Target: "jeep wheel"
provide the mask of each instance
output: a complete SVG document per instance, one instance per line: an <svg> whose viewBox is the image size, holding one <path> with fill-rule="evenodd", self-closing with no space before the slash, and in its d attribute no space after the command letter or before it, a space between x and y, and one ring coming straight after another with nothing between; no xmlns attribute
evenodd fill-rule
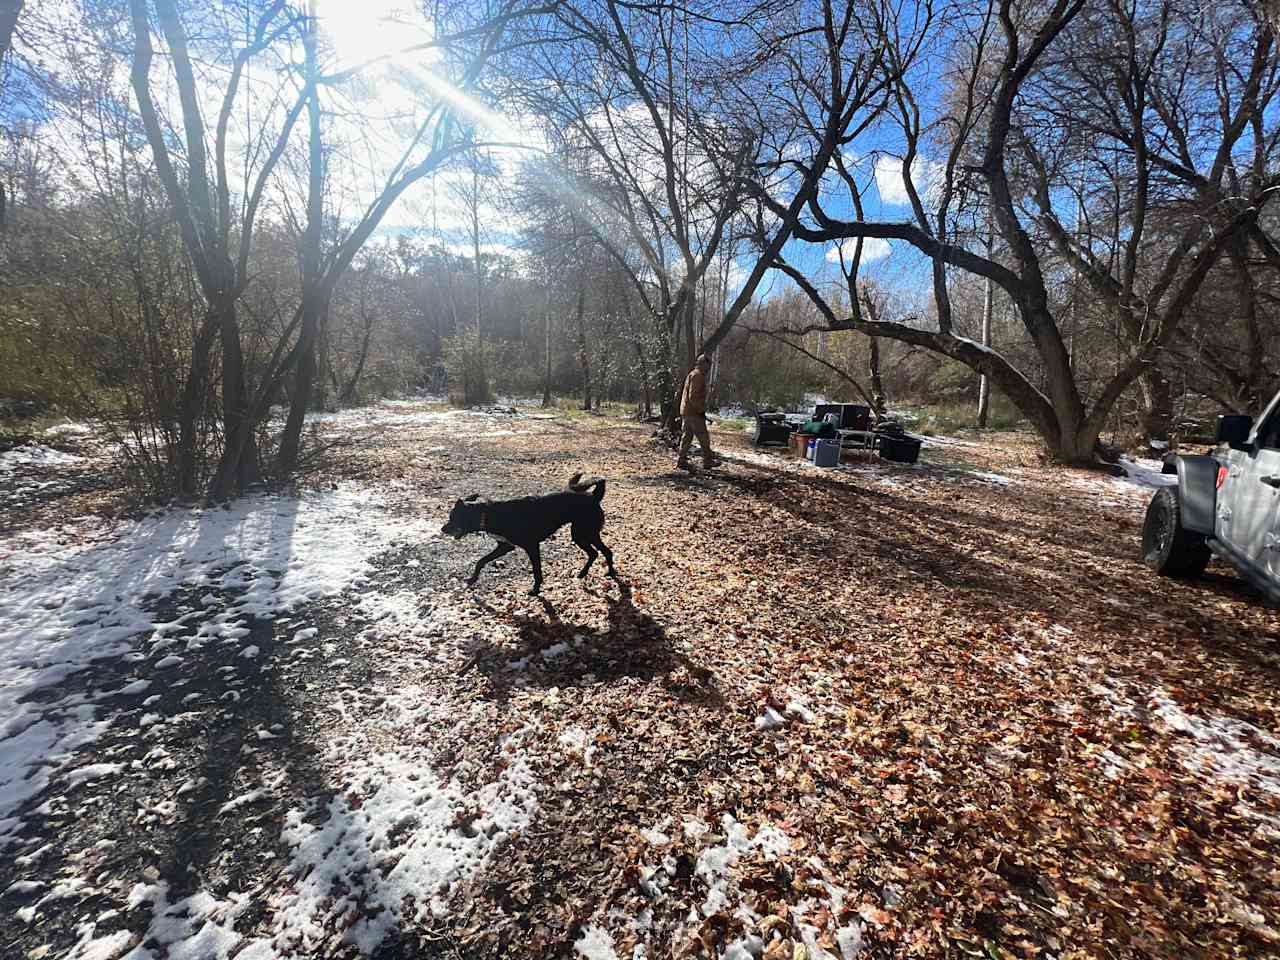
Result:
<svg viewBox="0 0 1280 960"><path fill-rule="evenodd" d="M1204 571L1211 554L1203 535L1187 530L1182 526L1180 504L1175 488L1166 487L1159 490L1153 498L1148 508L1143 528L1142 558L1144 563L1162 575L1174 577L1197 577Z"/></svg>

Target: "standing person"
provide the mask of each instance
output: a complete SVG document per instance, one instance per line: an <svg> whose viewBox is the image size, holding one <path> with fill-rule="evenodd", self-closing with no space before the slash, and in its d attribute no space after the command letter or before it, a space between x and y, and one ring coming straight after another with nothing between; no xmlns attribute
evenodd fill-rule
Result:
<svg viewBox="0 0 1280 960"><path fill-rule="evenodd" d="M683 385L680 402L680 412L683 424L677 469L691 469L686 454L695 435L702 446L704 468L710 469L714 464L706 419L706 376L711 360L704 354L700 354Z"/></svg>

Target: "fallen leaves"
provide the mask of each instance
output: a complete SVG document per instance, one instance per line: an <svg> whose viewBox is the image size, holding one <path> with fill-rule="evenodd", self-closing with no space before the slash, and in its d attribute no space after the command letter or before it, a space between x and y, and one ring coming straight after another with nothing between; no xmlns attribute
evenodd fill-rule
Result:
<svg viewBox="0 0 1280 960"><path fill-rule="evenodd" d="M513 558L468 595L454 581L480 553L480 542L418 545L405 555L468 615L428 643L432 658L475 668L422 675L414 646L378 645L380 682L447 688L446 703L469 705L463 717L387 734L432 745L432 762L481 784L503 766L502 738L527 728L522 750L539 775L538 817L500 850L482 884L456 900L446 925L469 956L564 955L585 933L624 956L717 956L744 942L768 960L847 960L852 956L1256 956L1275 952L1280 918L1280 797L1267 779L1280 715L1275 620L1229 579L1184 586L1154 579L1134 561L1139 496L1106 509L1035 461L1025 440L1009 436L962 449L983 470L1017 474L1007 487L963 481L972 468L871 463L835 473L742 461L724 436L725 467L694 480L672 477L639 428L603 419L499 440L454 438L449 457L419 458L430 431L384 435L359 467L448 499L487 482L494 497L557 488L578 467L609 476L604 539L614 548L626 589L594 575L582 585L570 577L579 555L563 536L546 548L546 604L524 598L526 566ZM479 809L461 806L450 828L474 829Z"/></svg>

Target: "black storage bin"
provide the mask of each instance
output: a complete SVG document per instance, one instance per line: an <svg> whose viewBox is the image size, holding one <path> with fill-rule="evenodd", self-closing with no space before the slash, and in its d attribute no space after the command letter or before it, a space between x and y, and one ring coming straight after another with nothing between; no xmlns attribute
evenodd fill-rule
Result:
<svg viewBox="0 0 1280 960"><path fill-rule="evenodd" d="M758 413L756 417L757 425L755 441L755 446L760 446L766 443L775 442L789 444L793 426L785 418L784 413Z"/></svg>
<svg viewBox="0 0 1280 960"><path fill-rule="evenodd" d="M896 462L912 464L917 463L922 440L910 437L882 436L879 442L881 457Z"/></svg>
<svg viewBox="0 0 1280 960"><path fill-rule="evenodd" d="M835 414L839 417L836 426L840 429L866 430L870 427L870 407L859 404L820 404L815 407L813 419L818 420L823 420L827 414Z"/></svg>

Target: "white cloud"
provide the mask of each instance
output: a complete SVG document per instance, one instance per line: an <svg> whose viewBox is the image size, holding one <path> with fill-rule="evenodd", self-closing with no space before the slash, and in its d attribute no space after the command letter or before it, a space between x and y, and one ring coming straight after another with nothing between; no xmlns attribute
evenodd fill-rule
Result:
<svg viewBox="0 0 1280 960"><path fill-rule="evenodd" d="M875 159L874 176L881 201L887 205L907 205L911 202L902 177L903 164L900 157L882 156ZM944 169L943 164L918 156L912 162L911 173L916 189L927 208L936 196Z"/></svg>
<svg viewBox="0 0 1280 960"><path fill-rule="evenodd" d="M863 239L861 263L868 263L888 257L892 251L892 246L888 240L873 237ZM851 262L854 254L857 240L850 238L844 240L837 246L831 248L826 255L826 260L830 262L840 262L842 255L845 262Z"/></svg>

